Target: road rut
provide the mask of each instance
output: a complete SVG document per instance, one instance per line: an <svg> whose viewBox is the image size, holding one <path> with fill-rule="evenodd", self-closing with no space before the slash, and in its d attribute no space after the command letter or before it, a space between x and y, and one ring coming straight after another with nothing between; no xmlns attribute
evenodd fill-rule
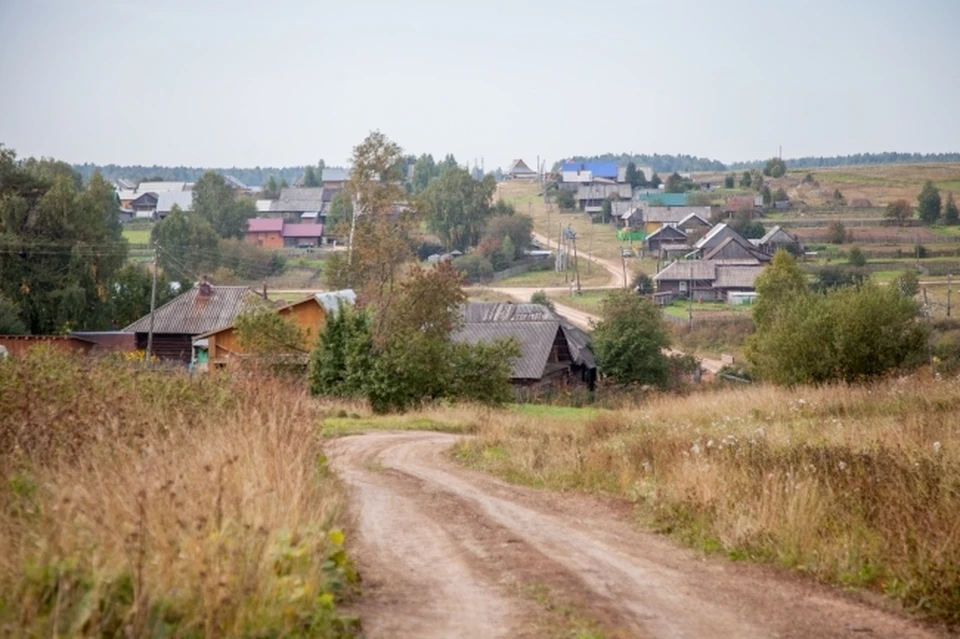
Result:
<svg viewBox="0 0 960 639"><path fill-rule="evenodd" d="M328 448L332 463L350 489L355 541L351 547L364 579L364 598L358 609L368 637L552 637L555 631L538 623L537 603L522 595L524 585L544 585L596 621L609 636L653 638L735 637L739 638L940 637L936 631L829 589L767 568L703 559L631 524L623 507L614 502L522 488L457 466L446 454L458 437L443 433L378 432L334 440Z"/></svg>

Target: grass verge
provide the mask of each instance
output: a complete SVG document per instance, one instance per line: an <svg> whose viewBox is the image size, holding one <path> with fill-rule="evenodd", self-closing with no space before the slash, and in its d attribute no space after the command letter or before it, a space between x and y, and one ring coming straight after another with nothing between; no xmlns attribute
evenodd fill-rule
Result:
<svg viewBox="0 0 960 639"><path fill-rule="evenodd" d="M512 481L551 489L601 491L635 501L642 521L703 551L724 553L731 558L778 564L835 584L886 593L919 615L953 625L960 624L960 428L960 379L935 379L921 375L864 386L781 389L764 386L654 399L638 409L605 412L572 420L505 410L479 422L476 436L459 444L454 454L468 466L491 472Z"/></svg>
<svg viewBox="0 0 960 639"><path fill-rule="evenodd" d="M328 474L316 431L318 403L279 380L148 372L117 362L73 358L37 348L23 357L0 362L0 546L0 624L1 633L27 636L248 637L353 637L359 630L357 620L340 614L337 604L353 592L357 577L346 555L340 521L343 496L338 482Z"/></svg>

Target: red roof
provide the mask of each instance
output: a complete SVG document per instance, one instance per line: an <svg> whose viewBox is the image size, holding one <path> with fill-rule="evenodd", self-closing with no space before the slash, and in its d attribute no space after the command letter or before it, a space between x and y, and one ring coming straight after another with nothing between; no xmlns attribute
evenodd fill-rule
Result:
<svg viewBox="0 0 960 639"><path fill-rule="evenodd" d="M284 224L282 231L283 237L296 238L320 238L323 234L323 224Z"/></svg>
<svg viewBox="0 0 960 639"><path fill-rule="evenodd" d="M281 232L284 227L284 223L283 219L276 218L253 218L248 221L248 232L254 233L273 232Z"/></svg>

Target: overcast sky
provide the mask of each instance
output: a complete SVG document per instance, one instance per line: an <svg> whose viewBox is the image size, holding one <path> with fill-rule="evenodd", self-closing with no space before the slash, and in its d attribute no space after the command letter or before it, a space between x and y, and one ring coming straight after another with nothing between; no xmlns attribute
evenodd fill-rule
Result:
<svg viewBox="0 0 960 639"><path fill-rule="evenodd" d="M685 153L730 161L771 157L782 144L784 157L885 151L960 152L960 0L604 0L491 0L466 3L455 0L275 0L271 2L187 0L0 0L0 141L23 155L46 155L74 162L207 166L270 166L312 163L342 164L370 130L379 129L411 153L455 154L461 163L484 157L487 171L522 156L532 167L538 154L549 162L571 155L610 152Z"/></svg>

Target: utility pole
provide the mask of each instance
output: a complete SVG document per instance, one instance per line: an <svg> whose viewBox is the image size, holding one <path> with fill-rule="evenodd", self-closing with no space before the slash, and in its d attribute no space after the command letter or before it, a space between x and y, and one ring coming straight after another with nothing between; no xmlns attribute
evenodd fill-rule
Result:
<svg viewBox="0 0 960 639"><path fill-rule="evenodd" d="M149 323L147 344L144 362L144 368L149 367L152 355L153 340L155 313L157 286L158 258L158 245L154 246L153 266L151 296Z"/></svg>
<svg viewBox="0 0 960 639"><path fill-rule="evenodd" d="M952 274L948 272L947 279L948 288L947 291L947 308L946 315L948 318L951 317L951 308L952 286Z"/></svg>
<svg viewBox="0 0 960 639"><path fill-rule="evenodd" d="M693 297L692 278L689 280L688 291L688 331L692 331L693 325L692 302Z"/></svg>
<svg viewBox="0 0 960 639"><path fill-rule="evenodd" d="M627 273L625 263L625 257L621 248L621 260L622 264L623 282L623 287L625 291L628 287L627 278Z"/></svg>
<svg viewBox="0 0 960 639"><path fill-rule="evenodd" d="M574 262L576 278L577 292L578 295L582 293L581 289L579 271L579 266L576 243L576 237L575 234L572 238L574 257Z"/></svg>

